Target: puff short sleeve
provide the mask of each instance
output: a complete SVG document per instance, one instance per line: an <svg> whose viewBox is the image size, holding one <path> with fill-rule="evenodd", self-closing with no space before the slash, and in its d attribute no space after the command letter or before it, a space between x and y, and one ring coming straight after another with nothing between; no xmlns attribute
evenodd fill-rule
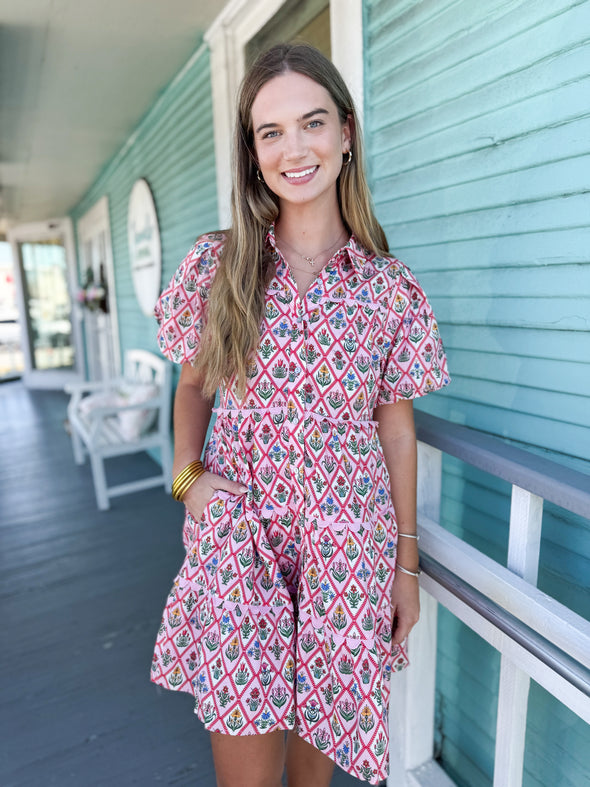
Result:
<svg viewBox="0 0 590 787"><path fill-rule="evenodd" d="M446 386L450 381L447 362L435 315L422 288L407 267L403 266L392 291L385 331L385 339L389 348L376 405L391 403L404 399L413 399Z"/></svg>
<svg viewBox="0 0 590 787"><path fill-rule="evenodd" d="M162 293L155 307L155 314L159 327L157 337L160 350L170 360L180 364L192 362L198 353L210 288L217 265L224 238L222 234L218 234L201 236L187 255Z"/></svg>

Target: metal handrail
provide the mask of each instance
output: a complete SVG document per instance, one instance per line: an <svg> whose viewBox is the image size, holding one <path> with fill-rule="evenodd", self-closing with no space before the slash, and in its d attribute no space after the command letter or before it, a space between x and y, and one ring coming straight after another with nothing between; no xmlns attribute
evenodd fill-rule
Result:
<svg viewBox="0 0 590 787"><path fill-rule="evenodd" d="M497 628L587 696L590 696L590 670L535 631L527 626L500 606L492 601L435 560L421 552L420 563L422 571Z"/></svg>
<svg viewBox="0 0 590 787"><path fill-rule="evenodd" d="M502 608L514 619L520 620L524 626L536 631L544 638L551 638L559 649L590 669L590 622L580 616L518 575L498 563L426 517L422 514L419 520L420 554L444 566L447 571L490 602Z"/></svg>
<svg viewBox="0 0 590 787"><path fill-rule="evenodd" d="M415 410L416 431L418 439L479 469L518 486L576 514L590 519L590 475L581 472L504 442L499 438L468 427L455 424L422 411Z"/></svg>

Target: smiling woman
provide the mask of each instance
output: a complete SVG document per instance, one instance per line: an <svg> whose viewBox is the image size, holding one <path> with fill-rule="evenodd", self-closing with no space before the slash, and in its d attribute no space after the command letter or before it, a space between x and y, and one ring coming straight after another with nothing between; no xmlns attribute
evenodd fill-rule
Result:
<svg viewBox="0 0 590 787"><path fill-rule="evenodd" d="M174 496L186 505L184 540L187 554L165 608L152 667L152 679L162 686L194 693L196 713L210 731L219 786L278 787L285 764L290 787L328 787L334 764L374 785L386 777L388 769L388 704L390 675L406 666L405 639L419 615L416 522L416 444L411 400L449 383L446 361L432 309L411 271L387 253L387 240L373 213L362 162L362 148L354 106L341 76L326 58L308 45L280 45L263 54L250 69L241 88L235 142L235 177L230 231L201 236L163 293L157 307L160 347L168 357L183 364L175 404ZM212 436L200 461L216 391L220 393Z"/></svg>

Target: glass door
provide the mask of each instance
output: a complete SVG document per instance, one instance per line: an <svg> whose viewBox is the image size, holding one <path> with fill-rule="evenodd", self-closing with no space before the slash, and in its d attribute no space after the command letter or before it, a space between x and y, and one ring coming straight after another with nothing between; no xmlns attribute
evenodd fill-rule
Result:
<svg viewBox="0 0 590 787"><path fill-rule="evenodd" d="M73 342L72 307L67 278L66 250L59 239L41 242L27 242L18 244L21 264L23 293L28 324L28 335L31 369L36 371L55 370L73 370L75 365L75 351Z"/></svg>
<svg viewBox="0 0 590 787"><path fill-rule="evenodd" d="M23 348L25 364L23 379L30 388L61 388L69 381L81 378L80 370L82 366L80 355L81 349L79 326L74 318L73 299L75 262L72 257L68 220L44 224L22 225L11 230L9 235L15 262L16 277L19 293Z"/></svg>

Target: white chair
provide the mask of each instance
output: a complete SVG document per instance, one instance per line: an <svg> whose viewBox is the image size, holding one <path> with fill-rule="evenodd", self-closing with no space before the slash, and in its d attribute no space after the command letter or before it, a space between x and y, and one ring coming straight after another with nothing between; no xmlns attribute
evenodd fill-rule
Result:
<svg viewBox="0 0 590 787"><path fill-rule="evenodd" d="M83 464L87 454L90 458L98 508L105 511L110 507L110 498L164 484L168 492L171 488L172 458L170 431L170 421L172 390L172 364L163 358L145 350L130 350L125 353L124 377L102 382L69 384L65 390L72 395L67 410L76 464ZM155 448L160 448L162 472L154 476L112 486L107 485L104 463L106 458L139 452Z"/></svg>

